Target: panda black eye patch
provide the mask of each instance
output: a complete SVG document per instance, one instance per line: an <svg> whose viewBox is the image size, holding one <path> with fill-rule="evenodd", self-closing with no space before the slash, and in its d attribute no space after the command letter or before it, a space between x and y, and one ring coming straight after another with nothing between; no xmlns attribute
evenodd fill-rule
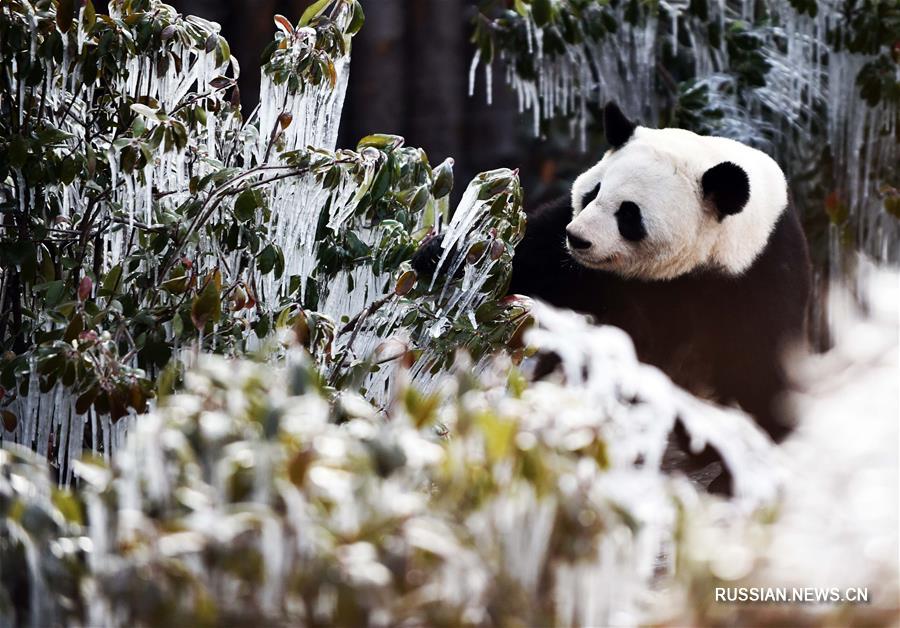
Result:
<svg viewBox="0 0 900 628"><path fill-rule="evenodd" d="M599 181L596 186L590 191L583 195L581 204L582 210L591 202L596 198L599 193L601 187L601 183Z"/></svg>
<svg viewBox="0 0 900 628"><path fill-rule="evenodd" d="M638 242L642 240L646 237L647 233L642 217L641 211L636 203L629 201L624 201L615 214L619 231L622 237L627 240L633 242Z"/></svg>

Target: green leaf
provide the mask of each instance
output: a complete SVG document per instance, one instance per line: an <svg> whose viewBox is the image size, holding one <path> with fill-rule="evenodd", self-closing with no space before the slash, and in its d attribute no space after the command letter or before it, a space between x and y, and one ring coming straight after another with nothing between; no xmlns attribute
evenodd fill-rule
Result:
<svg viewBox="0 0 900 628"><path fill-rule="evenodd" d="M121 277L123 269L121 264L117 264L110 269L106 274L101 285L100 294L102 296L110 296L115 294Z"/></svg>
<svg viewBox="0 0 900 628"><path fill-rule="evenodd" d="M271 243L263 249L257 257L257 265L260 273L266 274L272 271L278 258L278 255L275 248Z"/></svg>
<svg viewBox="0 0 900 628"><path fill-rule="evenodd" d="M408 270L399 277L394 289L394 293L398 296L403 296L409 293L415 285L417 278L416 271Z"/></svg>
<svg viewBox="0 0 900 628"><path fill-rule="evenodd" d="M215 281L209 280L198 296L193 299L191 310L191 319L195 327L198 331L202 331L210 320L217 322L221 316L221 296Z"/></svg>
<svg viewBox="0 0 900 628"><path fill-rule="evenodd" d="M900 218L900 194L895 196L888 196L884 201L884 206L887 213L891 215L895 218Z"/></svg>
<svg viewBox="0 0 900 628"><path fill-rule="evenodd" d="M155 109L139 103L135 103L131 105L131 110L138 114L148 118L156 120L157 118L158 109Z"/></svg>
<svg viewBox="0 0 900 628"><path fill-rule="evenodd" d="M551 21L552 15L552 9L551 0L532 0L532 16L535 23L538 27L543 27Z"/></svg>
<svg viewBox="0 0 900 628"><path fill-rule="evenodd" d="M514 174L506 176L500 176L483 184L479 190L478 200L486 200L504 191L511 185L515 178Z"/></svg>
<svg viewBox="0 0 900 628"><path fill-rule="evenodd" d="M130 173L134 170L138 157L138 151L132 146L127 146L120 152L120 165L123 172Z"/></svg>
<svg viewBox="0 0 900 628"><path fill-rule="evenodd" d="M270 317L267 313L261 315L254 325L254 330L258 338L262 339L269 333L271 325Z"/></svg>
<svg viewBox="0 0 900 628"><path fill-rule="evenodd" d="M283 275L285 267L285 261L283 252L281 248L276 246L275 248L276 254L276 258L274 266L274 275L277 280Z"/></svg>
<svg viewBox="0 0 900 628"><path fill-rule="evenodd" d="M216 62L217 66L220 66L231 60L231 53L230 46L225 38L219 38L218 45L216 51Z"/></svg>
<svg viewBox="0 0 900 628"><path fill-rule="evenodd" d="M67 157L62 161L60 173L60 179L64 184L68 185L72 183L80 170L78 162L72 157Z"/></svg>
<svg viewBox="0 0 900 628"><path fill-rule="evenodd" d="M61 32L66 33L68 32L72 24L74 16L74 0L59 0L57 8L56 19L57 24Z"/></svg>
<svg viewBox="0 0 900 628"><path fill-rule="evenodd" d="M25 139L20 135L16 135L10 140L9 147L9 152L8 157L10 166L20 169L24 164L27 158L28 150L28 145Z"/></svg>
<svg viewBox="0 0 900 628"><path fill-rule="evenodd" d="M85 32L90 32L96 22L96 12L92 0L88 0L84 6L82 21L83 28Z"/></svg>
<svg viewBox="0 0 900 628"><path fill-rule="evenodd" d="M257 209L263 206L264 200L261 190L248 188L239 193L234 205L234 213L236 218L242 222L246 222L251 220L255 217Z"/></svg>
<svg viewBox="0 0 900 628"><path fill-rule="evenodd" d="M50 145L57 144L67 139L74 137L73 135L62 131L52 126L46 126L40 131L39 131L37 136L42 145Z"/></svg>
<svg viewBox="0 0 900 628"><path fill-rule="evenodd" d="M63 516L66 521L78 524L83 523L82 509L77 495L67 490L55 489L52 494L52 500L53 504Z"/></svg>
<svg viewBox="0 0 900 628"><path fill-rule="evenodd" d="M323 13L332 0L318 0L310 5L303 13L299 21L299 26L302 27L308 25L312 20L314 18Z"/></svg>
<svg viewBox="0 0 900 628"><path fill-rule="evenodd" d="M362 7L360 3L357 1L353 3L353 12L350 23L347 28L347 35L355 35L363 26L365 19L365 15Z"/></svg>
<svg viewBox="0 0 900 628"><path fill-rule="evenodd" d="M64 333L63 339L69 342L78 337L80 333L84 330L84 320L80 313L76 313L71 320Z"/></svg>
<svg viewBox="0 0 900 628"><path fill-rule="evenodd" d="M64 283L62 280L58 280L44 284L46 288L45 297L46 298L45 305L48 307L53 307L60 303L64 294Z"/></svg>
<svg viewBox="0 0 900 628"><path fill-rule="evenodd" d="M417 213L424 208L428 201L429 197L429 192L428 187L423 185L419 187L410 202L409 208L413 213Z"/></svg>
<svg viewBox="0 0 900 628"><path fill-rule="evenodd" d="M440 395L436 394L424 394L415 389L413 386L408 386L404 392L403 399L407 413L409 414L417 428L422 428L433 423L436 417L441 401Z"/></svg>
<svg viewBox="0 0 900 628"><path fill-rule="evenodd" d="M353 258L358 259L368 256L371 252L370 247L363 242L355 232L351 231L347 231L345 238L345 245Z"/></svg>
<svg viewBox="0 0 900 628"><path fill-rule="evenodd" d="M365 137L360 140L357 145L357 150L367 147L372 147L386 152L390 152L395 149L403 145L405 140L401 136L389 134L373 134Z"/></svg>
<svg viewBox="0 0 900 628"><path fill-rule="evenodd" d="M376 175L371 188L370 193L372 201L377 201L385 194L390 186L391 176L391 169L389 163L384 163Z"/></svg>
<svg viewBox="0 0 900 628"><path fill-rule="evenodd" d="M487 249L487 242L483 241L479 241L472 245L467 253L466 260L469 264L476 264L484 255Z"/></svg>
<svg viewBox="0 0 900 628"><path fill-rule="evenodd" d="M453 187L453 170L454 160L451 158L447 158L434 169L434 182L432 186L432 193L435 199L439 199L449 194Z"/></svg>

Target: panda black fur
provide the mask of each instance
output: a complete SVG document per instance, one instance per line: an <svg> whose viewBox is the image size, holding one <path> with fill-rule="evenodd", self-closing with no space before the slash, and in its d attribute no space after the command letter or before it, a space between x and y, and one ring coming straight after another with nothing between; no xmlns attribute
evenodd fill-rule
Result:
<svg viewBox="0 0 900 628"><path fill-rule="evenodd" d="M779 398L787 383L780 356L786 344L803 339L811 281L811 270L805 238L796 213L788 203L787 186L780 168L765 154L725 138L704 137L678 129L650 129L633 125L613 103L605 108L606 135L613 147L595 166L576 179L571 198L560 199L529 213L527 231L514 256L510 293L528 295L591 315L598 323L618 326L631 335L641 360L659 367L680 385L697 394L724 403L736 403L751 414L776 441L790 429L778 412Z"/></svg>

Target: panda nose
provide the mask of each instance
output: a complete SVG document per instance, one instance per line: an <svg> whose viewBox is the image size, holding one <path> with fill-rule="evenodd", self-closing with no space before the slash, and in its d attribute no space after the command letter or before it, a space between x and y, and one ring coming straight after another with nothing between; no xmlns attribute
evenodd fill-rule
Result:
<svg viewBox="0 0 900 628"><path fill-rule="evenodd" d="M591 242L575 234L571 229L572 228L567 228L566 231L567 239L569 246L575 249L586 249L592 246Z"/></svg>

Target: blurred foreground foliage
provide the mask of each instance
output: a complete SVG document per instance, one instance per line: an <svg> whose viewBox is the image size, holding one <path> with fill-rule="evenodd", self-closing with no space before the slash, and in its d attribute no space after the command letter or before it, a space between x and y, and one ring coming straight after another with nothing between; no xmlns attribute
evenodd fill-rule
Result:
<svg viewBox="0 0 900 628"><path fill-rule="evenodd" d="M555 622L579 610L558 605L559 584L550 585L614 538L637 535L641 522L602 480L640 481L645 490L680 499L664 477L636 470L608 450L609 423L573 407L574 416L554 422L546 414L572 394L554 383L541 392L532 391L526 376L504 359L478 379L464 357L434 392L423 392L405 380L383 413L351 391L331 396L305 350L293 349L288 369L208 356L186 375L185 390L162 401L158 410L137 423L111 466L93 457L77 463L78 492L53 488L42 460L21 449L0 450L0 619L24 624L227 625L290 621L310 625L394 625L410 622L439 626Z"/></svg>
<svg viewBox="0 0 900 628"><path fill-rule="evenodd" d="M898 617L896 555L896 479L896 405L888 384L896 375L896 305L880 302L877 317L857 324L872 334L871 352L864 359L847 343L824 357L794 364L811 391L792 400L802 419L799 432L778 452L745 415L712 407L679 390L654 368L638 364L629 338L616 329L593 327L575 315L539 308L542 322L525 337L540 352L558 353L563 361L553 377L539 381L501 357L476 376L464 355L430 392L419 389L402 370L395 395L381 411L354 392L330 395L305 349L291 350L288 368L207 355L186 377L185 388L137 423L111 464L89 456L77 463L78 491L55 488L44 460L23 449L0 449L0 623L7 625L237 625L287 623L315 626L461 625L777 625L892 624ZM709 496L684 478L660 472L667 438L676 421L684 421L689 434L720 449L735 476L735 501ZM721 604L714 597L715 587L869 587L866 604ZM846 408L869 403L864 430L844 420ZM878 289L896 297L896 274L881 277ZM847 378L848 359L866 376ZM816 393L826 377L829 393ZM836 514L834 499L848 507Z"/></svg>

